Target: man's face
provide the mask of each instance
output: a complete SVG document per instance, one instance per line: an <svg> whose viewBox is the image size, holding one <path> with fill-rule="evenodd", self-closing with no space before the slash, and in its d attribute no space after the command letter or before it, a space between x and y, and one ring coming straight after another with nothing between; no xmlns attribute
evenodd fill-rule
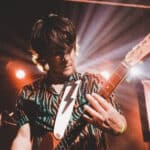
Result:
<svg viewBox="0 0 150 150"><path fill-rule="evenodd" d="M75 68L75 51L73 48L70 50L65 50L64 52L60 51L57 51L48 58L48 60L50 68L50 73L51 71L57 75L55 76L59 75L59 76L61 75L65 77L67 77L75 72L76 68L75 70L76 66Z"/></svg>

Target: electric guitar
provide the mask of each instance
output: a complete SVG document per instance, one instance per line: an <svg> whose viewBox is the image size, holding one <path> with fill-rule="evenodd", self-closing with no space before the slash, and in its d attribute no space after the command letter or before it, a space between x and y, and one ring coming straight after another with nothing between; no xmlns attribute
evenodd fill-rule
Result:
<svg viewBox="0 0 150 150"><path fill-rule="evenodd" d="M118 85L124 80L126 76L129 69L133 66L138 63L142 60L149 54L150 54L150 34L148 34L143 40L130 51L127 54L124 59L119 65L116 69L112 74L108 81L102 86L99 92L99 94L105 98L106 99L110 98L109 97L117 86ZM63 137L63 139L59 142L55 140L55 144L52 145L56 145L51 149L54 150L60 150L69 148L67 146L71 144L76 138L82 130L86 125L87 124L82 117L81 117L74 127L74 128L69 131L67 135ZM56 144L57 143L59 144Z"/></svg>

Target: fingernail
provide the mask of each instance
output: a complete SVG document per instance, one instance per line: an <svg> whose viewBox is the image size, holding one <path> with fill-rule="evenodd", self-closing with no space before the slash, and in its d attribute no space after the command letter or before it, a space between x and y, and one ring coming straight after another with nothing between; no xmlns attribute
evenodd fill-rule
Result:
<svg viewBox="0 0 150 150"><path fill-rule="evenodd" d="M84 110L86 110L88 106L86 105L83 106Z"/></svg>
<svg viewBox="0 0 150 150"><path fill-rule="evenodd" d="M86 104L82 107L87 108L87 105Z"/></svg>
<svg viewBox="0 0 150 150"><path fill-rule="evenodd" d="M90 94L86 94L86 97L90 97Z"/></svg>
<svg viewBox="0 0 150 150"><path fill-rule="evenodd" d="M94 91L92 94L92 96L97 95Z"/></svg>

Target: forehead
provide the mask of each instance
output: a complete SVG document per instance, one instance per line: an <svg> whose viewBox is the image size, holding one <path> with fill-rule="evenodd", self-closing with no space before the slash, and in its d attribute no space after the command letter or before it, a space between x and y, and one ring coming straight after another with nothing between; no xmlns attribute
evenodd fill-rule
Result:
<svg viewBox="0 0 150 150"><path fill-rule="evenodd" d="M50 54L54 55L57 54L63 54L70 53L73 49L73 47L71 45L70 47L62 48L55 47L51 47L49 50Z"/></svg>

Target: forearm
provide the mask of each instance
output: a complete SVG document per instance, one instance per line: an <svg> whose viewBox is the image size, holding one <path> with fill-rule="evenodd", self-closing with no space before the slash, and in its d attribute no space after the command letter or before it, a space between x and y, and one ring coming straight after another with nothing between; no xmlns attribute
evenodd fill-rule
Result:
<svg viewBox="0 0 150 150"><path fill-rule="evenodd" d="M17 135L12 144L11 149L12 150L31 150L32 148L31 136L30 131L30 126L28 123L19 128Z"/></svg>
<svg viewBox="0 0 150 150"><path fill-rule="evenodd" d="M11 147L11 150L31 150L32 148L32 144L30 140L20 136L17 136L14 140Z"/></svg>

